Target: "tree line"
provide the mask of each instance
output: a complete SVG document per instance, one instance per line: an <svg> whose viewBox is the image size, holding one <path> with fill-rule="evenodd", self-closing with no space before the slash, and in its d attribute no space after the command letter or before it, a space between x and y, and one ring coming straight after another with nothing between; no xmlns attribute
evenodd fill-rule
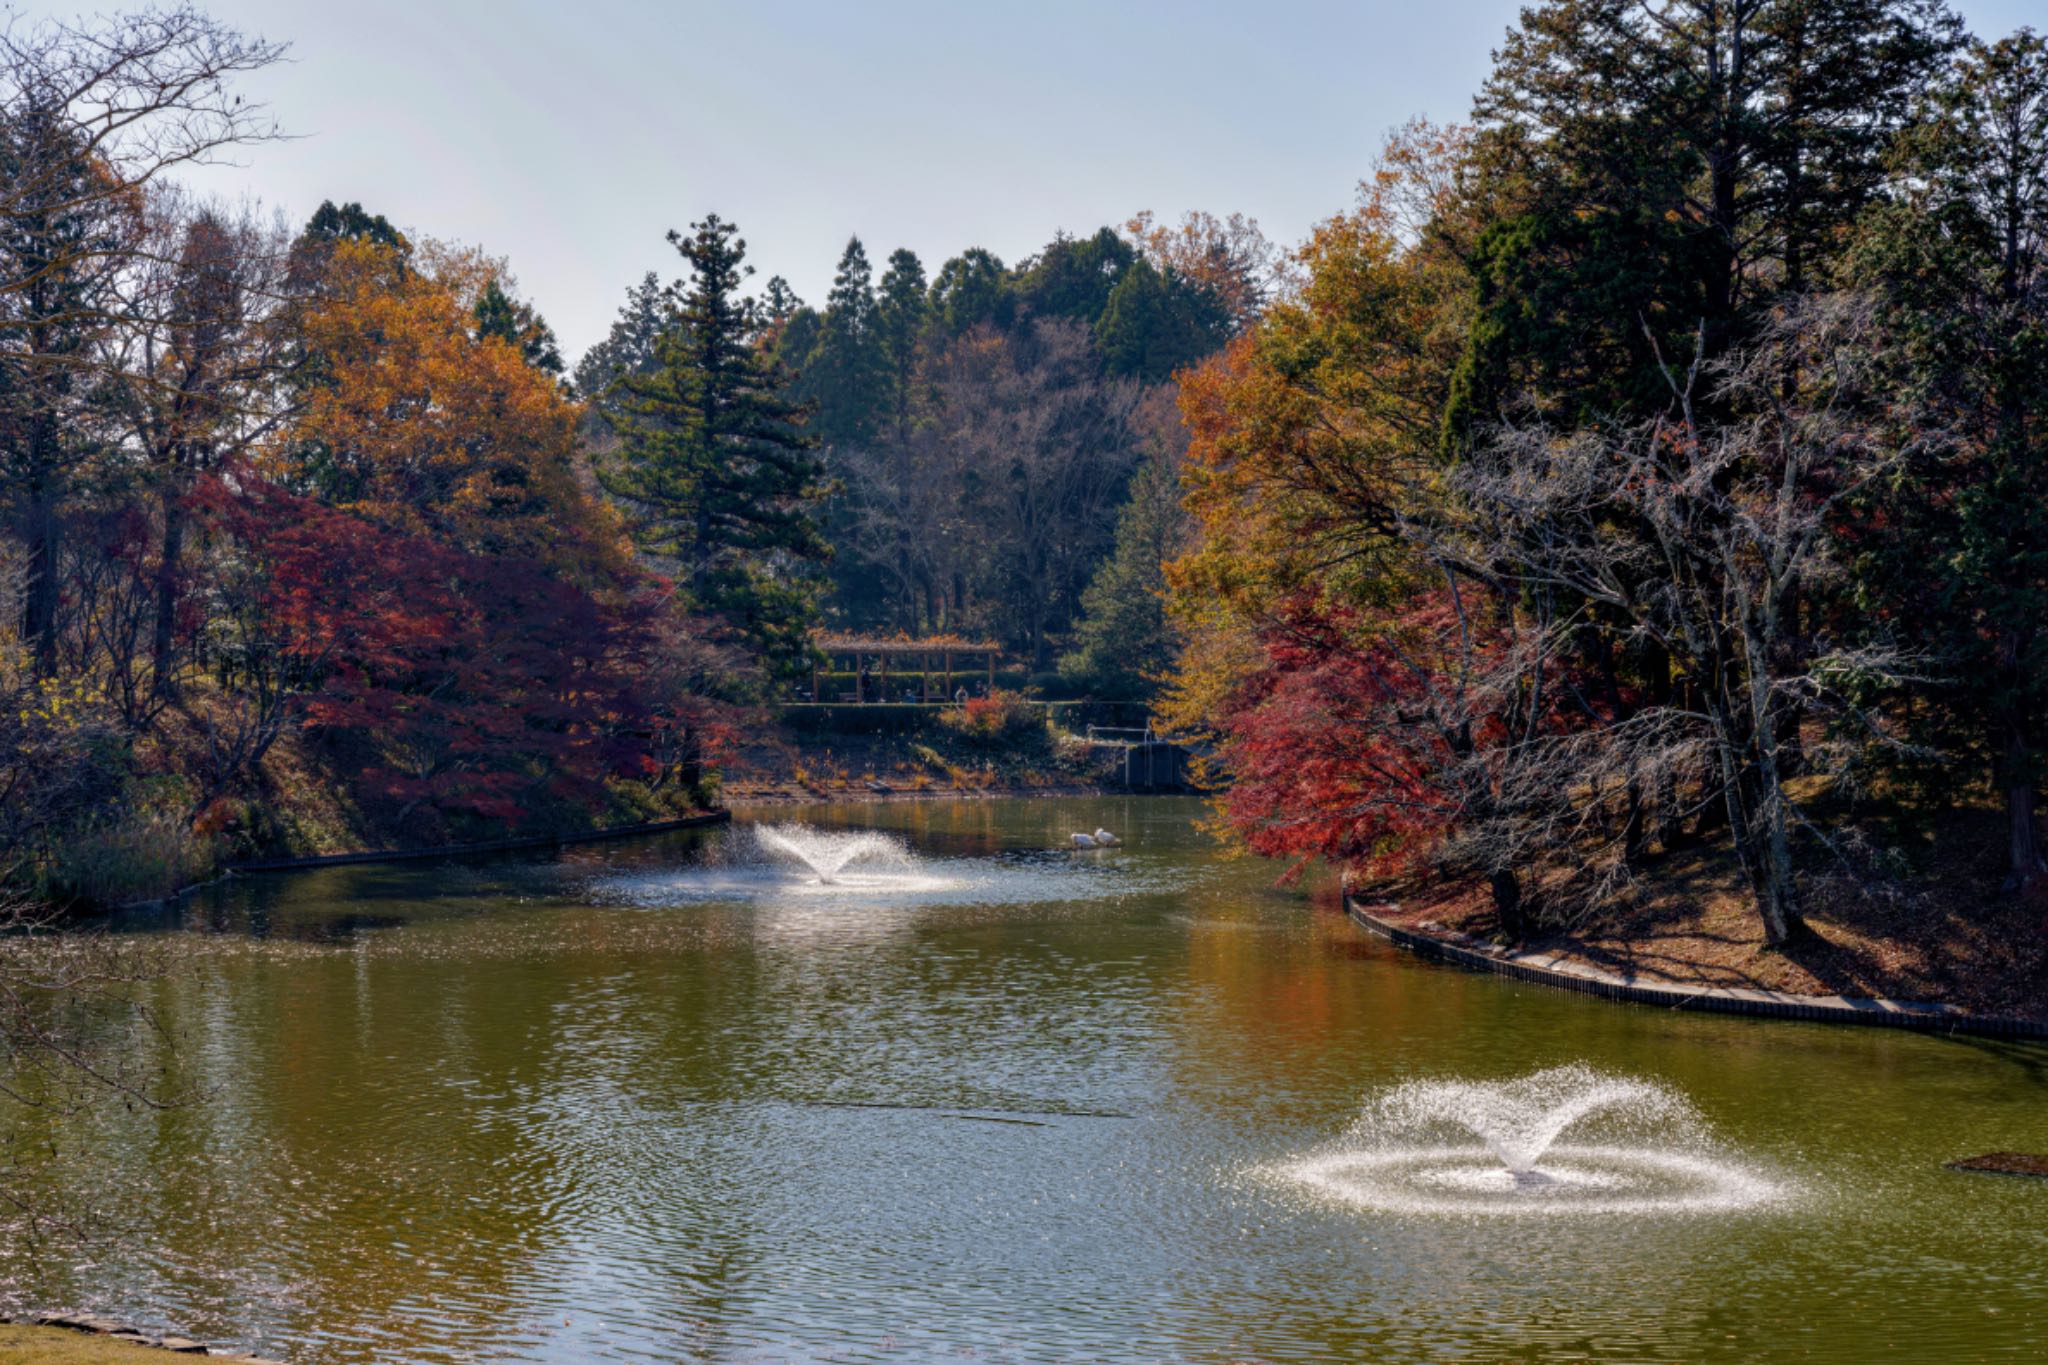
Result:
<svg viewBox="0 0 2048 1365"><path fill-rule="evenodd" d="M787 376L785 395L808 409L825 488L816 516L831 553L813 584L815 610L840 630L993 636L1043 672L1062 666L1061 687L1125 696L1143 695L1171 657L1158 569L1179 528L1173 489L1185 440L1173 405L1174 373L1213 353L1258 315L1269 290L1277 255L1249 219L1194 213L1169 226L1145 214L1087 237L1061 236L1014 266L977 247L945 261L934 274L907 248L889 254L879 280L861 239L848 241L823 306L806 305L778 275L756 301L754 345ZM575 379L597 414L600 442L625 439L632 403L661 363L655 342L677 314L671 288L652 275L629 293L609 336L582 360Z"/></svg>
<svg viewBox="0 0 2048 1365"><path fill-rule="evenodd" d="M285 54L183 6L67 23L12 20L0 35L0 628L0 837L6 881L104 900L173 884L204 868L223 840L245 849L382 839L427 842L664 814L709 800L708 773L738 702L787 646L775 605L777 575L816 547L805 513L816 469L759 351L728 331L737 244L714 218L677 243L692 274L661 355L696 378L635 394L633 447L621 460L593 461L555 337L499 259L403 232L359 204L325 204L302 226L191 196L176 172L280 134L233 86Z"/></svg>
<svg viewBox="0 0 2048 1365"><path fill-rule="evenodd" d="M2005 808L2007 891L2037 894L2045 878L2034 802L2042 779L2048 459L2048 44L2030 31L1982 41L1936 0L1548 0L1523 11L1464 125L1415 124L1393 135L1356 208L1323 224L1301 250L1292 287L1243 335L1183 379L1195 545L1167 568L1182 645L1168 710L1181 727L1215 736L1232 822L1257 849L1386 871L1431 866L1482 880L1508 935L1609 904L1667 853L1715 839L1732 846L1767 941L1798 938L1812 874L1881 880L1924 845L1945 812L1988 786Z"/></svg>
<svg viewBox="0 0 2048 1365"><path fill-rule="evenodd" d="M9 21L0 32L0 842L0 882L109 901L189 881L222 852L451 840L665 815L707 803L741 716L811 666L816 627L995 635L1075 690L1142 693L1170 659L1161 565L1183 536L1172 376L1239 334L1263 308L1275 254L1248 220L1196 216L1059 239L1013 267L976 248L927 273L912 252L893 252L878 283L856 238L823 305L807 307L778 276L757 292L738 228L713 214L670 236L678 278L649 274L575 368L502 259L396 227L372 205L325 202L303 224L194 196L178 172L282 135L236 84L285 58L285 47L245 36L190 5L68 22Z"/></svg>

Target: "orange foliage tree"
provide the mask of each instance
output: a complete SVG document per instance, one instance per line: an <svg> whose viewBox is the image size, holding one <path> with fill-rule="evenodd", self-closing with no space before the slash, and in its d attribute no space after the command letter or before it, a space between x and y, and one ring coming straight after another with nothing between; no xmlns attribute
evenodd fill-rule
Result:
<svg viewBox="0 0 2048 1365"><path fill-rule="evenodd" d="M1192 438L1184 478L1198 544L1167 568L1169 602L1186 642L1163 709L1170 726L1212 738L1224 819L1259 852L1391 867L1486 830L1481 858L1505 918L1517 915L1521 892L1511 864L1522 849L1502 832L1526 796L1500 742L1550 722L1529 700L1532 662L1512 627L1475 608L1488 594L1476 583L1463 600L1429 530L1448 514L1438 429L1470 307L1461 249L1472 218L1455 173L1467 146L1464 131L1415 123L1394 136L1354 211L1323 222L1295 258L1288 291L1223 353L1181 377L1181 409Z"/></svg>
<svg viewBox="0 0 2048 1365"><path fill-rule="evenodd" d="M529 557L583 573L624 564L621 533L615 517L589 493L576 474L576 433L580 410L551 375L529 363L521 349L494 335L478 335L475 302L503 273L495 261L427 244L405 254L372 242L344 239L325 248L318 281L299 321L304 357L305 406L269 467L285 484L395 530L425 535L473 553Z"/></svg>
<svg viewBox="0 0 2048 1365"><path fill-rule="evenodd" d="M1169 601L1187 642L1166 706L1167 719L1183 730L1204 730L1233 686L1264 660L1253 638L1270 622L1273 605L1312 584L1360 607L1393 607L1409 593L1415 565L1399 528L1436 498L1436 424L1461 337L1466 294L1455 242L1438 223L1456 221L1453 168L1465 145L1462 131L1416 124L1391 140L1378 173L1362 186L1359 208L1321 224L1296 257L1296 286L1224 352L1181 376L1181 412L1192 436L1183 480L1200 533L1196 547L1168 567Z"/></svg>

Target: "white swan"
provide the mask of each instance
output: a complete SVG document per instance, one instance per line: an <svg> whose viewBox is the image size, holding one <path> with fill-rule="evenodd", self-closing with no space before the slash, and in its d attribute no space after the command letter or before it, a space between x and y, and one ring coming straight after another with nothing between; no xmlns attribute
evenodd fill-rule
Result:
<svg viewBox="0 0 2048 1365"><path fill-rule="evenodd" d="M1099 846L1095 837L1091 835L1077 832L1070 835L1074 849L1091 849Z"/></svg>
<svg viewBox="0 0 2048 1365"><path fill-rule="evenodd" d="M1121 841L1117 836L1104 828L1097 828L1092 837L1095 845L1103 847L1112 847L1118 845Z"/></svg>

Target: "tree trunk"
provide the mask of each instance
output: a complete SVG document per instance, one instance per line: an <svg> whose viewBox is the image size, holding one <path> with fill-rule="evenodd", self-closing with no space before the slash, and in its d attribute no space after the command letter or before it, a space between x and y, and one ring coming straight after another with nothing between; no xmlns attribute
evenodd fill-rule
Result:
<svg viewBox="0 0 2048 1365"><path fill-rule="evenodd" d="M2048 869L2041 851L2036 816L2037 797L2031 769L2031 755L2024 734L2015 727L2008 729L2000 768L2006 799L2009 849L2008 876L2002 888L2009 893L2026 893L2034 889Z"/></svg>
<svg viewBox="0 0 2048 1365"><path fill-rule="evenodd" d="M157 576L157 598L152 649L152 683L157 695L168 698L175 695L175 664L173 655L185 519L183 499L175 487L163 502L163 538Z"/></svg>
<svg viewBox="0 0 2048 1365"><path fill-rule="evenodd" d="M1653 807L1646 799L1642 784L1632 776L1625 787L1625 811L1622 826L1622 858L1625 865L1632 870L1638 870L1648 854L1653 835Z"/></svg>
<svg viewBox="0 0 2048 1365"><path fill-rule="evenodd" d="M701 800L701 786L704 777L701 738L694 729L686 729L683 735L677 768L677 783L690 792L693 800Z"/></svg>
<svg viewBox="0 0 2048 1365"><path fill-rule="evenodd" d="M1729 819L1739 858L1750 880L1754 904L1764 929L1766 945L1779 948L1801 937L1807 930L1800 913L1781 796L1772 789L1773 779L1767 769L1753 770L1745 777L1738 777L1735 788L1749 788L1730 804Z"/></svg>
<svg viewBox="0 0 2048 1365"><path fill-rule="evenodd" d="M23 634L30 643L38 676L49 677L56 672L61 568L61 528L56 506L48 497L39 493L32 495L28 516L27 538L29 554L23 611Z"/></svg>
<svg viewBox="0 0 2048 1365"><path fill-rule="evenodd" d="M1518 943L1526 937L1526 923L1523 911L1522 891L1517 875L1511 870L1497 870L1490 875L1490 886L1497 922L1503 936L1511 942Z"/></svg>
<svg viewBox="0 0 2048 1365"><path fill-rule="evenodd" d="M1805 928L1798 911L1781 795L1775 789L1775 778L1767 763L1743 762L1723 737L1720 762L1726 815L1737 858L1752 889L1753 902L1764 929L1767 945L1782 946L1797 938ZM1717 716L1726 736L1733 717L1725 709Z"/></svg>

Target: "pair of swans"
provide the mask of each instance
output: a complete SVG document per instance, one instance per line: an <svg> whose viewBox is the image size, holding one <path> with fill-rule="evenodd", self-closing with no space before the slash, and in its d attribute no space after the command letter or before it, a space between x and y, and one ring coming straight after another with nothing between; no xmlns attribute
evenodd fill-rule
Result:
<svg viewBox="0 0 2048 1365"><path fill-rule="evenodd" d="M1099 828L1091 834L1077 832L1071 835L1072 845L1078 850L1113 847L1119 845L1121 841L1116 835L1103 828Z"/></svg>

